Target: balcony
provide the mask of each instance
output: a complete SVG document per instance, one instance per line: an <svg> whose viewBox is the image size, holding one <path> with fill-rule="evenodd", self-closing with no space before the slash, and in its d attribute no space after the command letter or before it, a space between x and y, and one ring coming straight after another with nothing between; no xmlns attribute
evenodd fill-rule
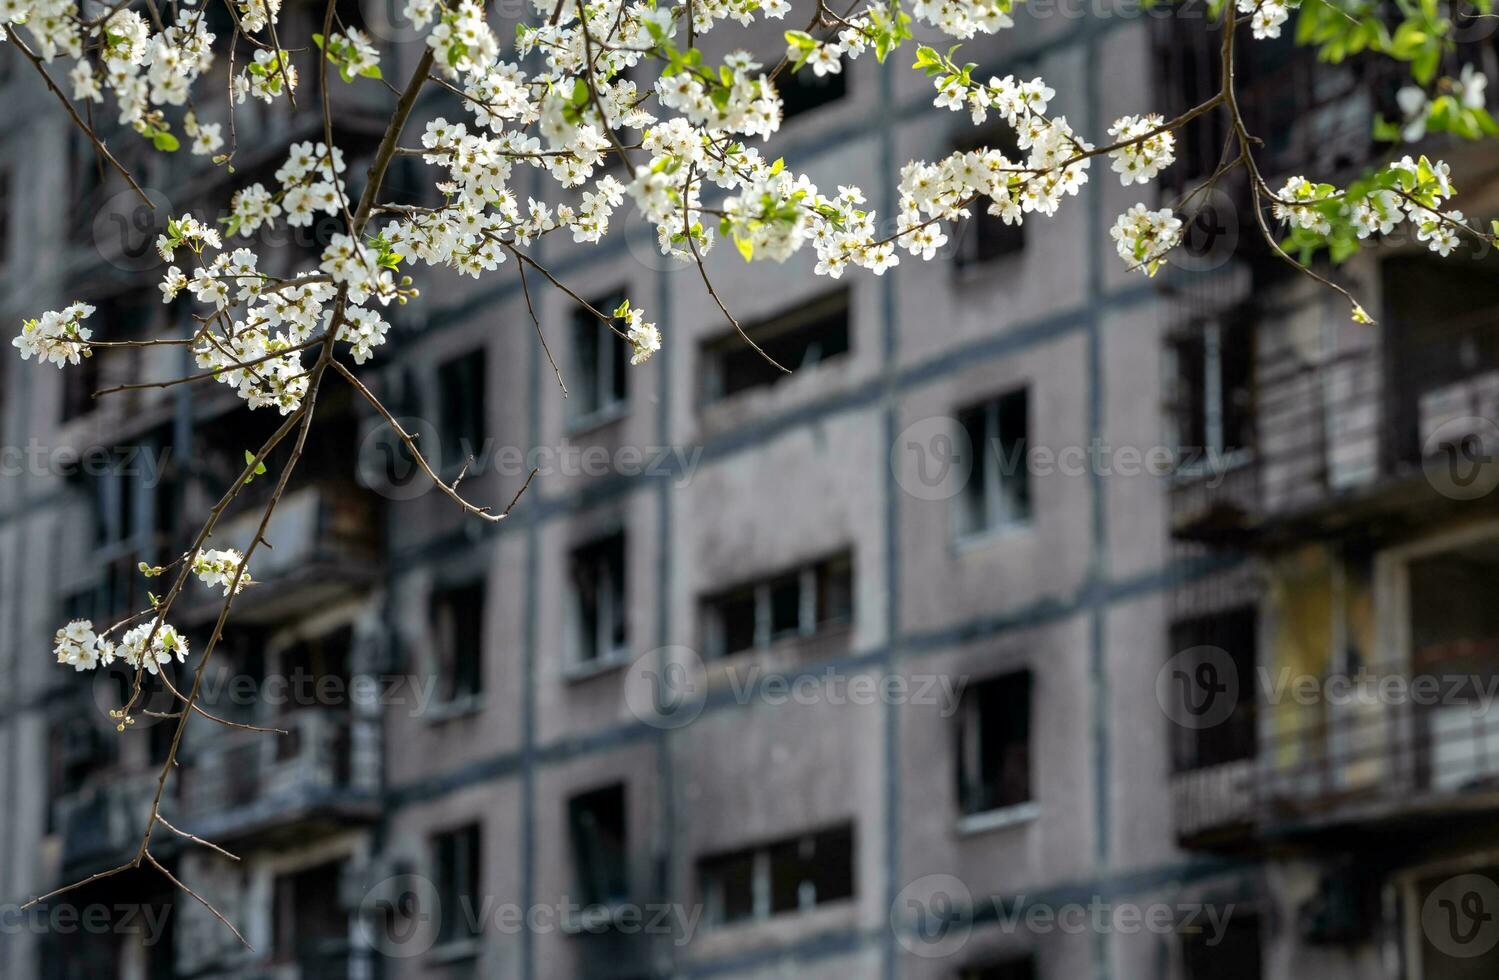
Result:
<svg viewBox="0 0 1499 980"><path fill-rule="evenodd" d="M1255 827L1255 760L1245 759L1173 774L1170 787L1173 822L1179 845L1190 848L1213 849L1237 845L1248 839Z"/></svg>
<svg viewBox="0 0 1499 980"><path fill-rule="evenodd" d="M132 855L141 842L157 786L157 772L143 771L91 780L78 790L59 797L53 803L53 822L62 840L61 869L64 877L91 868L116 865ZM163 800L163 813L170 814L168 800Z"/></svg>
<svg viewBox="0 0 1499 980"><path fill-rule="evenodd" d="M234 614L238 623L283 622L369 588L378 575L379 515L376 499L350 482L323 480L287 492L278 503L264 535L271 547L259 546L249 564L256 583L235 600ZM245 493L236 504L236 514L219 525L208 546L247 549L259 525L272 483L262 493ZM192 609L185 614L183 622L202 622L218 616L221 596L198 591ZM256 492L265 477L248 488Z"/></svg>
<svg viewBox="0 0 1499 980"><path fill-rule="evenodd" d="M309 834L346 827L349 823L374 819L379 813L380 758L378 721L371 719L352 719L331 708L297 710L264 725L287 730L286 735L239 730L219 731L203 745L195 746L184 778L183 819L189 829L219 843L252 837L306 840Z"/></svg>
<svg viewBox="0 0 1499 980"><path fill-rule="evenodd" d="M1248 447L1202 472L1180 473L1172 489L1172 529L1179 538L1206 542L1267 543L1343 534L1369 535L1430 522L1493 497L1467 489L1483 480L1499 455L1499 322L1486 310L1410 325L1396 321L1378 334L1354 335L1356 344L1327 354L1281 335L1278 346L1262 331L1254 357L1253 406Z"/></svg>
<svg viewBox="0 0 1499 980"><path fill-rule="evenodd" d="M1399 703L1367 698L1305 717L1271 736L1262 746L1255 792L1258 824L1265 836L1283 838L1360 828L1369 832L1430 829L1437 820L1445 833L1456 833L1469 822L1491 821L1499 811L1499 712L1485 705L1474 689L1466 699L1453 696L1459 677L1441 672L1422 673L1398 667L1370 673L1374 691L1380 683L1416 691L1415 684L1430 684L1431 698L1419 695Z"/></svg>

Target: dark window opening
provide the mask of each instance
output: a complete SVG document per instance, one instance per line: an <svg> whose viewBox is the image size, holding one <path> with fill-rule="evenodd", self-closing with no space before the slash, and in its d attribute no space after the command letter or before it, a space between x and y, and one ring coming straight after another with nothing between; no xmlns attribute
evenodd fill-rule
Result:
<svg viewBox="0 0 1499 980"><path fill-rule="evenodd" d="M1173 724L1175 770L1179 773L1252 758L1256 750L1255 650L1256 640L1256 609L1248 606L1174 623L1170 631L1171 657L1196 650L1193 662L1179 662L1173 681L1186 685L1191 702L1205 711L1214 709L1210 698L1227 696L1219 691L1197 689L1204 680L1217 685L1216 673L1227 666L1222 656L1225 652L1238 681L1236 699L1232 712L1223 723L1198 729Z"/></svg>
<svg viewBox="0 0 1499 980"><path fill-rule="evenodd" d="M445 943L473 938L479 935L482 912L479 902L481 869L481 831L479 825L474 824L433 837L434 884L442 913L438 929L437 943Z"/></svg>
<svg viewBox="0 0 1499 980"><path fill-rule="evenodd" d="M578 898L583 905L609 905L625 902L629 898L626 801L625 784L617 784L573 797L568 804Z"/></svg>
<svg viewBox="0 0 1499 980"><path fill-rule="evenodd" d="M438 696L444 703L480 693L483 688L483 618L486 588L483 580L434 590L431 602L431 619L434 659L433 668L437 673Z"/></svg>
<svg viewBox="0 0 1499 980"><path fill-rule="evenodd" d="M989 213L990 198L981 198L968 207L972 215L955 229L955 260L960 269L984 264L1020 252L1025 246L1025 232L1022 222L1006 223L1001 216ZM986 148L1000 151L1007 159L1018 163L1025 159L1025 153L1019 149L1013 133L1007 129L989 131L975 138L962 141L955 149L968 152Z"/></svg>
<svg viewBox="0 0 1499 980"><path fill-rule="evenodd" d="M808 303L794 310L746 328L746 332L775 363L793 372L809 369L824 362L847 354L850 349L850 300L847 288ZM789 376L744 342L737 332L704 345L706 398L710 400L725 398L749 389L774 385Z"/></svg>
<svg viewBox="0 0 1499 980"><path fill-rule="evenodd" d="M571 574L576 612L577 660L586 663L609 659L623 654L626 646L625 536L620 532L576 549L571 556Z"/></svg>
<svg viewBox="0 0 1499 980"><path fill-rule="evenodd" d="M272 949L274 961L279 964L296 964L305 976L330 976L347 969L349 918L340 900L339 883L342 872L342 862L335 861L296 872L279 875L274 879L272 901Z"/></svg>
<svg viewBox="0 0 1499 980"><path fill-rule="evenodd" d="M442 464L446 468L457 468L471 456L478 458L483 454L486 435L486 410L485 406L486 366L486 349L482 347L441 364L436 372L440 403L439 418L441 429L438 435L444 448Z"/></svg>
<svg viewBox="0 0 1499 980"><path fill-rule="evenodd" d="M964 969L960 975L961 980L1036 980L1037 972L1035 960L1032 956L1008 961Z"/></svg>
<svg viewBox="0 0 1499 980"><path fill-rule="evenodd" d="M572 334L574 355L575 391L573 406L577 418L584 419L609 410L624 403L627 397L627 344L603 321L585 309L580 308L573 313ZM590 305L601 313L610 316L625 298L623 292L615 292L590 301Z"/></svg>
<svg viewBox="0 0 1499 980"><path fill-rule="evenodd" d="M1262 973L1260 946L1260 926L1258 916L1241 914L1232 915L1224 924L1220 933L1207 929L1182 933L1183 955L1186 980L1260 980Z"/></svg>
<svg viewBox="0 0 1499 980"><path fill-rule="evenodd" d="M728 853L709 856L698 860L698 876L710 923L721 925L810 910L822 904L853 898L855 882L853 825L849 824Z"/></svg>
<svg viewBox="0 0 1499 980"><path fill-rule="evenodd" d="M831 628L848 625L852 620L852 556L843 554L757 581L740 585L704 599L703 608L706 647L711 657L722 657L796 637L811 637Z"/></svg>
<svg viewBox="0 0 1499 980"><path fill-rule="evenodd" d="M783 104L782 115L783 122L843 98L848 92L848 83L846 71L818 76L808 64L794 73L788 70L775 83Z"/></svg>
<svg viewBox="0 0 1499 980"><path fill-rule="evenodd" d="M1032 799L1030 769L1031 746L1030 741L1032 676L1027 670L974 684L963 696L958 723L958 784L960 808L964 814L976 814L1024 803Z"/></svg>
<svg viewBox="0 0 1499 980"><path fill-rule="evenodd" d="M958 412L958 420L969 440L973 457L973 466L959 502L958 529L960 534L967 535L1023 523L1030 519L1032 502L1028 461L1029 389L1020 389Z"/></svg>
<svg viewBox="0 0 1499 980"><path fill-rule="evenodd" d="M1174 402L1175 442L1184 461L1205 460L1208 454L1229 454L1252 446L1254 409L1253 393L1254 349L1252 322L1246 315L1198 324L1170 346L1174 361Z"/></svg>

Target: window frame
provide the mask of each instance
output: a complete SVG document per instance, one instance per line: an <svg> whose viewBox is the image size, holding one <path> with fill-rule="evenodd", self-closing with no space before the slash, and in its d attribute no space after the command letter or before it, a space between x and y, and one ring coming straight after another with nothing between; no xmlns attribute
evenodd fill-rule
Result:
<svg viewBox="0 0 1499 980"><path fill-rule="evenodd" d="M570 549L568 556L569 597L568 602L574 625L568 632L569 670L576 674L586 674L626 662L629 658L630 640L628 580L629 574L629 538L624 529L620 528L591 538ZM579 579L580 562L586 560L592 566L596 599L593 636L585 642L584 629L587 618L584 614L584 600ZM619 582L615 583L608 557L616 538L619 542ZM614 643L616 622L621 639L618 644ZM585 656L585 651L592 649L592 656Z"/></svg>
<svg viewBox="0 0 1499 980"><path fill-rule="evenodd" d="M586 392L592 400L592 407L583 408L583 401L570 402L567 424L569 432L580 432L609 423L629 413L630 393L628 363L623 340L617 337L611 326L585 309L574 310L570 323L571 361L573 371L581 380L578 386L580 395ZM607 315L627 297L627 289L621 287L602 294L588 303L595 309ZM594 379L587 379L584 374L581 344L585 335L594 348Z"/></svg>
<svg viewBox="0 0 1499 980"><path fill-rule="evenodd" d="M805 641L854 624L854 560L852 550L840 552L705 595L700 601L705 651L710 661L763 651L785 642ZM731 601L742 601L747 594L753 596L754 616L753 640L749 646L728 649L724 606ZM797 627L793 630L774 631L774 588L794 576L797 582ZM835 575L841 574L847 579L848 611L843 615L820 617L823 597L831 593Z"/></svg>
<svg viewBox="0 0 1499 980"><path fill-rule="evenodd" d="M1035 522L1035 499L1028 457L1031 446L1031 385L1025 384L965 406L956 413L956 421L969 440L975 464L968 476L969 484L954 498L953 529L955 540L964 543L1027 528ZM1002 441L1007 418L1002 411L1003 404L1018 399L1023 412L1023 431L1018 457L1020 464L1007 474L1003 462L1005 457L1016 458L1014 447ZM969 488L977 479L982 497L982 516L973 517ZM982 437L976 446L967 420L977 414L982 416ZM1004 491L1005 486L1016 479L1020 480L1020 505L1013 504L1014 493ZM1000 452L990 452L990 447L997 444Z"/></svg>
<svg viewBox="0 0 1499 980"><path fill-rule="evenodd" d="M956 744L957 807L961 824L968 830L978 830L1026 819L1035 814L1038 804L1035 781L1035 709L1036 673L1029 665L983 678L968 686L959 704L955 729ZM983 746L983 704L980 693L1009 684L1023 684L1025 712L1023 744L1025 751L1024 798L998 799L988 806L975 800L999 797L1006 775L1001 769L996 787L990 786Z"/></svg>

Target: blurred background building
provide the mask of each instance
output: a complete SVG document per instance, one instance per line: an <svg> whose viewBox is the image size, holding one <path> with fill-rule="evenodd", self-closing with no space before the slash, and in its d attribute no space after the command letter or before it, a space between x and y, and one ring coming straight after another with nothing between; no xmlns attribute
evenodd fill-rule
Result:
<svg viewBox="0 0 1499 980"><path fill-rule="evenodd" d="M425 274L389 345L361 372L433 455L469 498L500 508L540 468L511 518L495 526L469 518L428 484L353 391L330 377L308 447L205 680L207 710L279 736L192 720L162 811L174 825L237 852L237 863L158 829L154 853L244 931L252 949L149 869L103 879L29 914L15 905L133 855L176 721L144 715L122 736L108 717L130 684L121 670L78 675L51 662L51 633L71 616L106 623L147 603L137 564L175 557L278 417L250 412L220 385L183 385L89 397L93 389L191 372L181 348L113 348L66 372L0 360L0 672L0 977L381 980L385 978L882 977L1048 980L1055 978L1471 978L1499 969L1499 756L1496 496L1499 333L1492 257L1438 259L1402 238L1340 270L1380 323L1349 324L1345 304L1267 254L1237 175L1218 182L1171 265L1153 282L1123 269L1106 229L1138 196L1096 164L1084 194L1020 230L979 214L935 261L831 280L716 250L708 265L726 305L793 375L773 372L734 336L692 269L666 263L638 221L597 248L544 240L536 257L598 307L626 294L663 328L665 348L645 366L532 274L530 296L568 387L565 398L537 339L514 263L478 283ZM127 340L192 329L155 291L154 216L102 170L22 61L1 58L0 245L5 323L76 298L96 304L96 339ZM1043 75L1074 128L1097 139L1120 114L1185 109L1215 90L1217 35L1198 10L1078 9L1029 3L1006 34L964 47L985 74ZM788 80L780 153L824 187L855 183L888 215L900 163L1006 135L934 109L923 77L864 58L833 77ZM1374 114L1392 115L1396 77L1375 62L1325 66L1287 42L1246 44L1240 82L1266 174L1345 178L1384 150L1368 140ZM243 108L234 177L187 178L185 162L112 140L164 212L216 213L231 187L274 171L291 141L320 138L321 120ZM378 85L333 91L354 191L384 123ZM1226 133L1205 120L1184 139L1160 201L1214 170ZM1492 152L1445 148L1471 217L1493 208ZM412 34L383 11L347 3L339 15L387 40L386 78L414 60ZM286 450L233 507L214 544L246 545ZM195 585L172 616L201 652L219 604ZM291 267L317 255L331 224L261 243ZM390 177L396 200L422 202L420 167L404 159ZM1394 678L1374 693L1332 697L1338 678ZM1487 33L1453 57L1495 73ZM296 6L283 33L306 33L314 12ZM784 44L770 28L757 34L771 63Z"/></svg>

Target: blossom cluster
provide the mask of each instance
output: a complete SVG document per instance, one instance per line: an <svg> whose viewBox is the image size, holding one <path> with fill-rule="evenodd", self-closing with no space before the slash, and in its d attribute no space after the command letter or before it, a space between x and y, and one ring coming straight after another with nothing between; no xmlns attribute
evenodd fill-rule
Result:
<svg viewBox="0 0 1499 980"><path fill-rule="evenodd" d="M106 636L94 633L92 620L72 620L54 635L54 650L58 663L75 667L76 672L109 665L118 659L132 667L156 674L161 666L170 663L174 658L183 663L188 655L188 641L170 624L147 621L126 631L117 645Z"/></svg>

